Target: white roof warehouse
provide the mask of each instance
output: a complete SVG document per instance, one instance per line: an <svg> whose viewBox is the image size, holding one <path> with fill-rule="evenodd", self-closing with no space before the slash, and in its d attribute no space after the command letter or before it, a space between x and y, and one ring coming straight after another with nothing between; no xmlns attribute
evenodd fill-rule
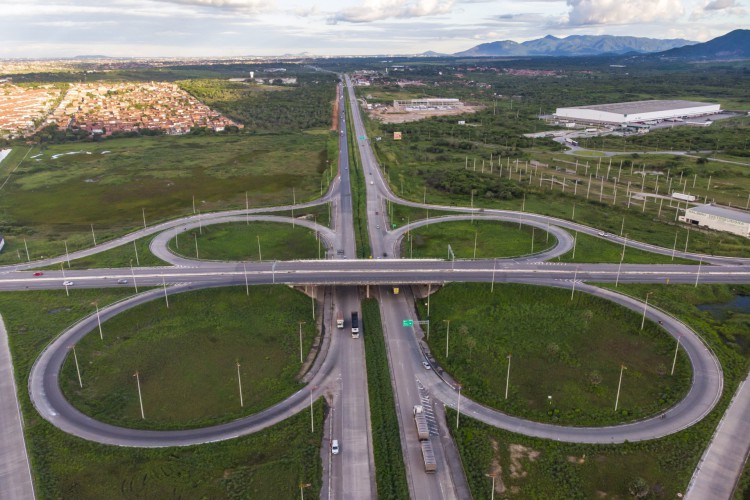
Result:
<svg viewBox="0 0 750 500"><path fill-rule="evenodd" d="M680 216L678 220L715 230L724 231L750 238L750 213L745 211L739 210L709 204L688 208L684 216Z"/></svg>
<svg viewBox="0 0 750 500"><path fill-rule="evenodd" d="M555 115L559 118L566 118L586 122L618 124L693 117L718 113L721 111L719 104L680 100L648 100L629 102L562 108L557 108Z"/></svg>

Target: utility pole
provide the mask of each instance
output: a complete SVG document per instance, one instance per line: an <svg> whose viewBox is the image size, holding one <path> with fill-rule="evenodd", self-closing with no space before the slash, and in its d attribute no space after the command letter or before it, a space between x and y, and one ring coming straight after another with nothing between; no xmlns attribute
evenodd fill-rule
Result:
<svg viewBox="0 0 750 500"><path fill-rule="evenodd" d="M509 383L510 370L511 362L511 354L509 353L507 357L508 361L507 373L506 378L505 397L506 401L508 399Z"/></svg>
<svg viewBox="0 0 750 500"><path fill-rule="evenodd" d="M450 324L450 320L444 320L442 321L447 323L446 343L446 360L448 359L449 349L449 340Z"/></svg>
<svg viewBox="0 0 750 500"><path fill-rule="evenodd" d="M145 419L145 416L143 406L141 390L140 386L139 373L137 370L134 375L137 381L138 394L139 398L140 408L142 419L146 420Z"/></svg>
<svg viewBox="0 0 750 500"><path fill-rule="evenodd" d="M244 407L243 394L241 380L240 368L240 364L237 360L236 364L238 380L239 392L241 407Z"/></svg>
<svg viewBox="0 0 750 500"><path fill-rule="evenodd" d="M79 387L82 388L82 381L78 362L75 347L73 344L72 349L77 375L79 383Z"/></svg>
<svg viewBox="0 0 750 500"><path fill-rule="evenodd" d="M677 357L678 351L679 349L681 336L677 338L676 346L673 361L673 362L670 374L672 376L674 373Z"/></svg>
<svg viewBox="0 0 750 500"><path fill-rule="evenodd" d="M300 362L302 365L303 361L303 357L302 336L302 325L306 323L303 321L299 321L299 340L300 358Z"/></svg>
<svg viewBox="0 0 750 500"><path fill-rule="evenodd" d="M618 388L617 392L615 405L614 410L616 413L618 406L620 393L621 385L623 375L623 371L627 368L623 365L621 365L620 375L619 377Z"/></svg>
<svg viewBox="0 0 750 500"><path fill-rule="evenodd" d="M646 294L646 298L644 303L644 307L641 326L639 330L643 330L645 324L645 320L648 304L648 300L649 296L654 292L649 292Z"/></svg>

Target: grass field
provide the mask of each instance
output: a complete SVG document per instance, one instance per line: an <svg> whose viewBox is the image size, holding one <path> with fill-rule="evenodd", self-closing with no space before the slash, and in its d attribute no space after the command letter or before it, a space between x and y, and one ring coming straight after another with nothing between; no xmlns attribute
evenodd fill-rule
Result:
<svg viewBox="0 0 750 500"><path fill-rule="evenodd" d="M252 207L284 204L316 198L328 183L326 171L329 163L327 142L333 133L291 133L283 135L258 135L159 137L108 140L103 142L46 146L43 152L35 148L6 185L0 198L0 230L6 237L6 248L0 255L0 263L17 261L16 248L24 255L23 238L27 240L31 258L63 254L66 240L70 251L93 245L92 224L96 240L100 242L142 226L144 215L148 224L193 213L245 207L245 193Z"/></svg>
<svg viewBox="0 0 750 500"><path fill-rule="evenodd" d="M576 243L575 256L572 250L555 260L560 262L599 263L619 263L621 259L624 264L693 264L698 265L697 261L662 255L626 247L622 258L623 245L592 236L579 232L576 237Z"/></svg>
<svg viewBox="0 0 750 500"><path fill-rule="evenodd" d="M190 258L196 258L196 241L198 251L197 258L211 260L285 260L325 258L326 247L316 239L315 233L303 226L282 223L260 222L233 223L204 226L201 231L195 230L186 233L182 233L170 241L169 246L174 253Z"/></svg>
<svg viewBox="0 0 750 500"><path fill-rule="evenodd" d="M229 420L257 412L285 398L300 387L296 380L300 368L298 322L308 320L303 326L303 352L306 357L315 335L314 323L310 321L310 302L304 295L285 287L251 287L249 297L243 286L199 291L171 296L168 310L163 299L136 307L102 324L103 341L96 329L76 345L84 388L79 387L74 363L71 357L65 363L61 376L61 386L72 404L97 419L124 426L144 428L174 428L197 427ZM138 370L146 419L142 421L133 375ZM244 407L240 406L236 363L240 363L243 386Z"/></svg>
<svg viewBox="0 0 750 500"><path fill-rule="evenodd" d="M492 498L492 478L486 476L495 476L495 498L538 499L634 498L630 490L640 477L650 493L646 498L676 498L677 492L683 494L711 429L710 425L699 424L703 436L696 440L696 429L658 440L620 445L595 445L573 444L530 438L491 427L462 415L458 431L453 424L448 426L456 441L467 476L473 498L479 500ZM454 422L456 412L447 408L449 422Z"/></svg>
<svg viewBox="0 0 750 500"><path fill-rule="evenodd" d="M301 414L261 433L225 442L185 448L139 449L100 445L70 436L58 430L40 418L29 400L26 381L32 364L45 345L65 327L93 310L92 303L96 301L102 306L127 295L129 291L109 290L77 290L68 297L60 291L0 293L0 312L8 330L20 403L23 414L27 445L33 470L37 498L234 498L249 495L254 498L268 498L278 494L288 499L299 493L299 483L313 484L305 493L316 497L320 488L321 468L319 451L322 438L322 426L316 426L315 433L310 432L309 415ZM316 404L316 423L322 420L323 404Z"/></svg>
<svg viewBox="0 0 750 500"><path fill-rule="evenodd" d="M459 431L449 426L456 440L474 499L490 499L492 480L485 474L496 475L496 495L502 498L500 483L509 490L514 489L513 498L623 498L632 496L629 490L640 477L651 492L647 498L675 498L678 493L683 493L701 455L740 381L746 377L750 358L750 335L746 326L750 316L746 311L728 311L722 321L695 306L703 304L727 304L735 297L750 295L748 286L710 285L674 285L658 287L628 284L620 286L620 290L637 297L654 290L649 302L673 313L697 331L720 359L725 378L725 390L717 407L707 418L688 429L662 439L611 446L572 444L529 438L489 427L462 415ZM448 409L449 422L454 422L455 413ZM513 474L511 467L524 472ZM747 478L740 489L747 488Z"/></svg>
<svg viewBox="0 0 750 500"><path fill-rule="evenodd" d="M578 292L571 301L571 291L515 284L495 285L493 293L485 284L450 284L432 296L430 347L439 364L462 383L467 396L508 413L540 421L574 425L603 425L632 420L655 414L674 404L683 396L690 384L691 370L685 354L679 354L674 377L669 375L675 343L673 339L651 322L640 332L641 315L604 300ZM617 413L613 411L621 363L627 366ZM508 400L504 396L509 353L512 361ZM448 322L450 319L449 354L445 353ZM421 318L427 314L421 300L418 304Z"/></svg>
<svg viewBox="0 0 750 500"><path fill-rule="evenodd" d="M410 258L441 258L448 259L448 245L450 245L457 259L488 258L502 258L518 256L541 252L555 245L557 241L553 236L548 238L548 232L525 225L519 229L518 224L506 222L476 220L473 224L469 221L444 222L416 228L401 242L401 255ZM476 239L476 255L473 249Z"/></svg>
<svg viewBox="0 0 750 500"><path fill-rule="evenodd" d="M134 267L143 266L162 266L170 264L163 261L152 254L149 247L154 236L148 236L137 240L133 243L128 243L94 255L77 259L71 259L69 264L64 262L64 269L74 269L79 270L84 269L105 268L128 267L132 264ZM52 265L40 269L60 270L60 265Z"/></svg>

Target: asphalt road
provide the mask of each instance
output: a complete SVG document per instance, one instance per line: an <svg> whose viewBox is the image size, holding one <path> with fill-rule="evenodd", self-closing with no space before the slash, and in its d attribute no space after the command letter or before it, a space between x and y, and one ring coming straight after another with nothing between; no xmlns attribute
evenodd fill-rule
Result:
<svg viewBox="0 0 750 500"><path fill-rule="evenodd" d="M0 452L0 495L3 499L12 500L25 500L34 498L34 492L30 467L24 440L22 419L20 409L18 405L13 365L8 342L8 338L4 323L0 315L0 402Z"/></svg>

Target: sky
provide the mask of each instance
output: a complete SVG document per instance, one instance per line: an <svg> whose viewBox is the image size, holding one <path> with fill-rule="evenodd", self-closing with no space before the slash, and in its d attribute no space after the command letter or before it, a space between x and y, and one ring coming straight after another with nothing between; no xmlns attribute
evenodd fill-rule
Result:
<svg viewBox="0 0 750 500"><path fill-rule="evenodd" d="M427 51L452 53L468 49L481 43L503 40L526 41L550 34L559 37L577 34L599 35L603 34L705 41L733 30L750 27L750 0L352 0L0 0L0 58L51 58L93 54L117 57L192 57L277 56L290 54L349 55L417 54Z"/></svg>

